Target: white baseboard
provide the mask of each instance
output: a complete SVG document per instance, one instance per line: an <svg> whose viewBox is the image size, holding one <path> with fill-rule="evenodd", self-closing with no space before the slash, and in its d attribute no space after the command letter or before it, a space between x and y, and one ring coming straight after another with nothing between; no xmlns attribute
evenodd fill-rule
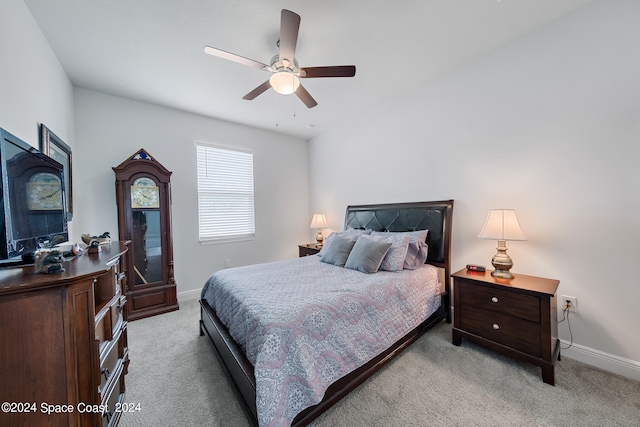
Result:
<svg viewBox="0 0 640 427"><path fill-rule="evenodd" d="M194 290L183 292L178 293L177 296L179 302L183 302L193 300L199 300L200 298L201 293L202 289L198 289Z"/></svg>
<svg viewBox="0 0 640 427"><path fill-rule="evenodd" d="M570 342L560 339L562 348L561 351L561 356L570 358L599 368L604 370L636 380L640 381L640 362L627 359L573 343L570 348L563 348L569 346Z"/></svg>

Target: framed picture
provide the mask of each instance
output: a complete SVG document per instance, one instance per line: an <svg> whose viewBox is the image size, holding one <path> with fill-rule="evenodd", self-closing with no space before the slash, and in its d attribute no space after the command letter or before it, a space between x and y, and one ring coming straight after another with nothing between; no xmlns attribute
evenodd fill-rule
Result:
<svg viewBox="0 0 640 427"><path fill-rule="evenodd" d="M72 178L72 153L71 148L52 132L42 123L40 126L40 151L63 165L64 173L64 188L66 196L67 220L70 221L73 216Z"/></svg>

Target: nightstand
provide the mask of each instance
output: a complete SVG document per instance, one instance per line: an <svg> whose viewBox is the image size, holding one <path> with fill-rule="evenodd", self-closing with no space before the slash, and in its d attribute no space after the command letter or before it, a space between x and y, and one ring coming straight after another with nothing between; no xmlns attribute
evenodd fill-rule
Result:
<svg viewBox="0 0 640 427"><path fill-rule="evenodd" d="M305 244L303 245L298 245L299 247L299 257L302 257L316 254L321 250L322 246L317 244Z"/></svg>
<svg viewBox="0 0 640 427"><path fill-rule="evenodd" d="M558 338L556 292L560 281L556 280L518 274L512 279L499 279L491 276L490 272L477 272L463 269L453 274L454 322L452 341L454 345L460 345L463 337L506 355L541 367L543 382L555 385L555 361L560 359L560 342Z"/></svg>

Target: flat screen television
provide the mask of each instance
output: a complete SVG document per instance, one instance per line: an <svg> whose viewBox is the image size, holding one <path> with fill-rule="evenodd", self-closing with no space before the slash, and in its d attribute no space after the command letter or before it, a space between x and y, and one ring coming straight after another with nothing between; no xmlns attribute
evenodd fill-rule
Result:
<svg viewBox="0 0 640 427"><path fill-rule="evenodd" d="M0 243L0 266L33 262L33 254L38 248L51 247L68 240L68 229L65 198L64 173L63 166L5 130L0 128L0 138L1 192L2 206L0 225L0 233L3 240Z"/></svg>

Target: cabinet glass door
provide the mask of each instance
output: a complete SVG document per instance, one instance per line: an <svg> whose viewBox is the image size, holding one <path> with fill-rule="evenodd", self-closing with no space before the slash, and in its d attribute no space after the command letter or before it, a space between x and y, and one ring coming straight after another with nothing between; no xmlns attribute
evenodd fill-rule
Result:
<svg viewBox="0 0 640 427"><path fill-rule="evenodd" d="M135 281L134 285L144 285L150 283L158 282L162 280L162 252L160 218L160 211L156 209L152 210L138 210L132 211L133 227L132 246L135 276Z"/></svg>

